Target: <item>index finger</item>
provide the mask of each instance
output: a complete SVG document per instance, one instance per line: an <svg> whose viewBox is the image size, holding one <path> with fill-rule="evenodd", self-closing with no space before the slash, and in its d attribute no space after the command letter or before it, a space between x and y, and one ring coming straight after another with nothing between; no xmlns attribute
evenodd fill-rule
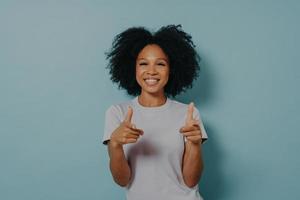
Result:
<svg viewBox="0 0 300 200"><path fill-rule="evenodd" d="M193 120L194 105L194 104L192 101L188 106L187 116L186 120L187 122Z"/></svg>
<svg viewBox="0 0 300 200"><path fill-rule="evenodd" d="M127 122L131 123L132 116L133 114L133 110L131 106L128 106L128 110L125 118L124 121Z"/></svg>

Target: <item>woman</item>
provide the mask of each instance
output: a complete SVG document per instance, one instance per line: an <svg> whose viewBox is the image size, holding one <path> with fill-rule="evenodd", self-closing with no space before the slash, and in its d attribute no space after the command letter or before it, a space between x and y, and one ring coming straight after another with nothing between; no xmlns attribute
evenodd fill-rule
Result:
<svg viewBox="0 0 300 200"><path fill-rule="evenodd" d="M125 89L129 95L135 96L132 100L110 106L106 112L105 126L103 143L108 145L108 151L110 159L110 169L114 180L117 184L126 188L126 195L128 200L197 200L202 199L198 189L198 184L203 168L201 145L208 138L199 113L192 102L189 105L170 99L170 95L174 97L186 89L192 87L192 82L198 75L200 59L190 36L182 30L180 25L170 25L161 28L153 34L141 26L130 28L116 36L112 45L112 49L107 53L108 65L112 81L118 84L120 88Z"/></svg>

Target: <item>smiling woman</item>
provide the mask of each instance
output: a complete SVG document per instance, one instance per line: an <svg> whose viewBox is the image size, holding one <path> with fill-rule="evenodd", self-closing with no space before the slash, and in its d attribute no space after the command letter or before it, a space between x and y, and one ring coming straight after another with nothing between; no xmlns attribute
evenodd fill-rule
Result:
<svg viewBox="0 0 300 200"><path fill-rule="evenodd" d="M151 44L144 47L138 55L136 65L136 79L138 83L142 89L142 97L150 96L146 94L151 94L156 96L163 95L164 91L164 88L168 81L169 73L169 63L167 55L163 51L159 46L155 44Z"/></svg>
<svg viewBox="0 0 300 200"><path fill-rule="evenodd" d="M168 63L170 67L170 74L168 82L164 89L165 95L174 97L187 89L192 87L192 83L198 76L200 69L199 63L201 59L195 49L195 46L192 41L192 37L181 29L181 25L169 25L161 28L153 34L143 27L132 27L117 35L114 39L111 50L106 53L109 63L107 67L110 73L112 81L118 84L120 88L124 88L128 93L129 95L138 96L141 92L141 88L137 81L133 78L135 75L136 59L145 46L152 44L157 44L168 58Z"/></svg>
<svg viewBox="0 0 300 200"><path fill-rule="evenodd" d="M110 170L114 180L117 184L126 188L126 195L128 200L163 200L167 199L180 200L201 200L198 184L204 167L201 150L202 144L207 138L207 134L204 128L199 111L192 102L188 105L169 98L174 97L186 89L192 87L193 80L198 76L200 58L195 50L190 36L182 30L180 25L169 25L162 28L153 34L141 27L130 28L115 37L111 51L107 53L108 65L112 81L117 83L119 87L124 89L131 95L136 96L132 100L111 106L106 110L105 126L103 144L108 144L108 151L110 159Z"/></svg>

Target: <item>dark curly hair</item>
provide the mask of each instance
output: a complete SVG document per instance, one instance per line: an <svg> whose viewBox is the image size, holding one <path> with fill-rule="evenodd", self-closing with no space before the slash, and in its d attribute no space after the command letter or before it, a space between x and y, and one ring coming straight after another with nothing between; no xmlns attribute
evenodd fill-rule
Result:
<svg viewBox="0 0 300 200"><path fill-rule="evenodd" d="M187 89L192 87L192 83L198 76L200 69L199 63L201 59L194 47L196 47L192 41L192 37L181 29L181 25L169 25L161 27L156 33L152 33L143 27L133 27L126 30L116 36L113 41L111 50L105 53L109 62L107 67L111 76L112 81L118 84L119 88L125 89L129 95L139 95L141 92L141 88L134 77L135 77L135 73L136 59L140 51L148 44L156 44L160 46L169 59L169 64L170 68L169 79L164 89L165 95L174 97Z"/></svg>

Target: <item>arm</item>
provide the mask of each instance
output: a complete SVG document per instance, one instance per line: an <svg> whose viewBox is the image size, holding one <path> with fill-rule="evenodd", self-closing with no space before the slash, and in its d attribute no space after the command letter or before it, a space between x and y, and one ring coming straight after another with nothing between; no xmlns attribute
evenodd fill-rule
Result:
<svg viewBox="0 0 300 200"><path fill-rule="evenodd" d="M109 141L108 144L108 149L110 160L110 170L114 180L117 184L123 187L127 185L129 183L131 174L131 171L125 156L124 153L123 146L113 142Z"/></svg>
<svg viewBox="0 0 300 200"><path fill-rule="evenodd" d="M196 186L199 181L204 167L202 157L202 133L200 128L200 124L199 117L195 117L198 119L194 119L193 114L194 109L194 105L192 102L190 105L189 103L185 126L180 129L180 132L184 135L186 140L185 145L182 163L182 172L184 181L187 186L192 188L192 187ZM196 116L199 116L199 113L196 113Z"/></svg>
<svg viewBox="0 0 300 200"><path fill-rule="evenodd" d="M143 134L143 130L135 128L135 125L131 123L131 119L132 117L133 111L131 107L129 107L128 110L127 114L124 121L112 132L110 139L108 143L108 152L110 160L110 170L114 180L117 184L124 187L125 186L129 183L131 175L131 170L127 160L124 153L123 145L137 142L139 136Z"/></svg>
<svg viewBox="0 0 300 200"><path fill-rule="evenodd" d="M184 182L189 187L193 187L199 182L204 166L202 158L202 150L201 141L198 145L190 141L186 141L188 142L185 142L185 148L183 158L182 170Z"/></svg>

